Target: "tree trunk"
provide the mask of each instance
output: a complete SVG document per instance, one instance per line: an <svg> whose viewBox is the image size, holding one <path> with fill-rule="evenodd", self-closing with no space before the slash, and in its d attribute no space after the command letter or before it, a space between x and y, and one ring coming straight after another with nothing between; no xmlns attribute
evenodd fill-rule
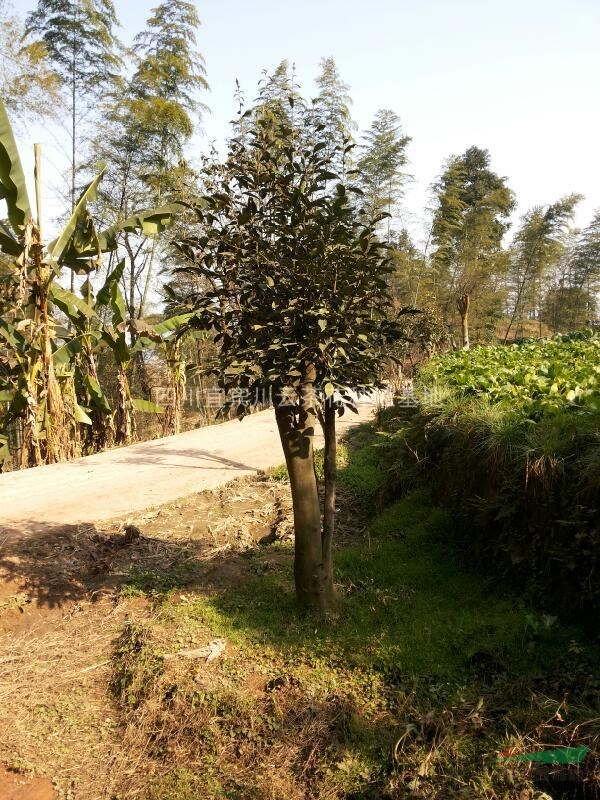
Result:
<svg viewBox="0 0 600 800"><path fill-rule="evenodd" d="M77 44L76 42L75 33L73 33L73 43L71 73L71 103L72 101L71 131L71 213L73 213L76 205L76 103L77 95L76 64ZM75 275L74 270L71 270L70 277L70 290L72 294L75 290ZM75 14L77 18L77 4L75 4ZM72 31L75 31L77 26L75 25Z"/></svg>
<svg viewBox="0 0 600 800"><path fill-rule="evenodd" d="M468 318L469 307L470 303L470 297L467 293L460 295L457 299L457 306L461 319L462 349L466 350L470 349Z"/></svg>
<svg viewBox="0 0 600 800"><path fill-rule="evenodd" d="M181 428L182 407L185 394L186 381L185 362L182 358L181 349L181 338L171 342L167 342L165 348L168 382L167 402L162 420L162 436L168 436L178 434Z"/></svg>
<svg viewBox="0 0 600 800"><path fill-rule="evenodd" d="M129 384L125 368L123 365L119 365L117 376L118 386L117 401L114 424L115 428L115 444L120 445L128 445L137 438L135 412L132 405Z"/></svg>
<svg viewBox="0 0 600 800"><path fill-rule="evenodd" d="M333 598L333 568L332 545L335 528L336 485L337 471L336 408L332 397L328 397L325 403L323 431L324 435L324 479L325 487L322 542L323 560L323 566L325 589L331 599Z"/></svg>
<svg viewBox="0 0 600 800"><path fill-rule="evenodd" d="M308 368L302 387L302 402L300 406L276 404L275 414L289 476L292 496L295 537L294 575L298 605L301 611L318 611L324 614L330 609L331 596L324 568L321 523L321 512L317 481L314 468L314 451L313 446L316 418L314 403L309 399L313 392L314 368Z"/></svg>

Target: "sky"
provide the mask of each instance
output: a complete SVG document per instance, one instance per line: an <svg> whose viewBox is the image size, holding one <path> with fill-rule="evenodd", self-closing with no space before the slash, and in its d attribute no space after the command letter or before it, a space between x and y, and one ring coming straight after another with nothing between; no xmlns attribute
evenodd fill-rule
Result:
<svg viewBox="0 0 600 800"><path fill-rule="evenodd" d="M600 206L600 89L600 4L599 0L373 0L197 0L201 26L197 44L204 57L211 91L202 98L212 110L203 120L204 133L193 141L193 150L201 151L212 141L222 145L235 112L233 93L236 77L249 100L253 98L263 69L272 70L284 57L294 64L305 94L313 97L320 58L333 56L353 98L353 116L362 131L369 126L378 109L390 108L400 116L404 132L413 138L408 150L410 181L404 198L404 220L417 240L423 242L428 227L425 209L431 202L430 187L448 157L474 145L490 150L493 170L506 177L519 202L514 221L532 205L550 203L571 191L585 195L575 221L581 227ZM114 0L126 43L140 30L157 0ZM51 208L55 204L52 187L63 159L51 130L33 126L28 138L42 142L50 163L45 190ZM35 0L13 0L18 11L24 14L36 5Z"/></svg>

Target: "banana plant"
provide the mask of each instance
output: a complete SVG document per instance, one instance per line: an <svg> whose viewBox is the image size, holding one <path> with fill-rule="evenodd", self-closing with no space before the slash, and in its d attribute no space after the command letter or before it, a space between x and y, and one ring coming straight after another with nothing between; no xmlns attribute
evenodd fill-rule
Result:
<svg viewBox="0 0 600 800"><path fill-rule="evenodd" d="M133 332L140 338L136 341L136 348L139 342L145 346L152 343L162 349L165 363L167 370L165 392L166 396L162 419L162 436L174 435L180 432L182 411L186 385L186 364L182 351L182 344L186 336L190 333L189 322L193 315L192 313L180 313L151 325L142 320L131 320L130 324Z"/></svg>
<svg viewBox="0 0 600 800"><path fill-rule="evenodd" d="M58 279L64 267L88 275L100 267L103 254L117 249L120 232L125 231L154 236L168 226L181 206L174 204L140 212L103 231L97 231L87 205L95 199L104 170L100 171L83 191L65 227L55 240L44 247L41 231L39 164L36 158L36 181L37 219L33 215L27 192L25 177L15 140L4 105L0 99L0 199L6 202L7 220L0 223L0 253L3 263L0 272L1 295L0 356L0 456L6 456L6 431L9 424L17 419L22 425L21 467L54 462L74 457L80 446L80 425L96 426L94 447L105 447L111 439L110 405L100 387L94 353L101 341L116 354L119 388L115 420L115 441L126 442L135 436L134 401L130 398L126 369L131 357L127 348L125 306L118 287L119 273L113 271L96 299L96 305L108 305L112 312L111 325L99 324L99 317L92 305L60 287ZM72 327L66 330L52 314L53 304L65 314ZM77 385L85 387L86 404L77 402ZM89 277L86 288L91 292Z"/></svg>

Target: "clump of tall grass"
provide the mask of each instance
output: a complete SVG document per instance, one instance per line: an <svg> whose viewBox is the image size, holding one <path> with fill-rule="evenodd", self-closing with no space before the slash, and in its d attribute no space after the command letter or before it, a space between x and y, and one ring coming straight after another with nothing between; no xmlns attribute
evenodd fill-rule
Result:
<svg viewBox="0 0 600 800"><path fill-rule="evenodd" d="M452 511L454 535L469 561L483 565L504 578L520 582L540 604L577 615L583 610L591 619L600 608L600 440L598 414L563 409L534 421L518 404L505 399L494 403L490 398L447 391L432 402L423 403L417 414L395 427L387 416L389 432L383 467L388 498L419 488L426 486L433 500Z"/></svg>

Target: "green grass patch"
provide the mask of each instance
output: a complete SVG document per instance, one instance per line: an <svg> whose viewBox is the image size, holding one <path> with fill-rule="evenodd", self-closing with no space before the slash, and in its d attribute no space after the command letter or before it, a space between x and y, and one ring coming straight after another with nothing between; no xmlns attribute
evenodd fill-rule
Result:
<svg viewBox="0 0 600 800"><path fill-rule="evenodd" d="M534 633L529 622L535 613L514 596L499 597L490 591L490 579L462 569L447 541L448 519L444 512L425 507L422 496L408 497L391 506L373 521L367 541L336 552L336 578L341 596L339 616L332 625L296 617L291 570L256 577L212 598L200 598L188 604L164 610L170 616L195 619L238 645L265 645L276 648L286 660L296 661L308 658L312 663L343 659L348 669L395 671L412 681L415 677L427 675L460 683L469 677L469 658L482 650L498 661L505 671L516 676L529 675L555 656L560 657L574 634L569 628L556 627Z"/></svg>
<svg viewBox="0 0 600 800"><path fill-rule="evenodd" d="M120 588L120 593L122 597L148 596L158 599L166 595L173 590L183 588L191 584L195 580L197 568L192 562L172 565L168 570L134 570L127 575Z"/></svg>

